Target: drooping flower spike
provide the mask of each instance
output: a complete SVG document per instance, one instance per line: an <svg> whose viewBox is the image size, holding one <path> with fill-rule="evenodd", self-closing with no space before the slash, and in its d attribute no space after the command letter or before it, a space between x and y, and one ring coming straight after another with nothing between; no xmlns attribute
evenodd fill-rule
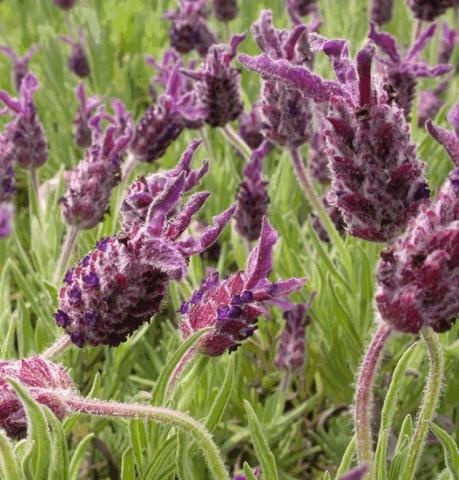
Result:
<svg viewBox="0 0 459 480"><path fill-rule="evenodd" d="M254 103L251 110L248 112L242 112L239 118L239 134L248 146L254 150L258 148L264 140L264 136L262 132L263 128L263 119L259 103Z"/></svg>
<svg viewBox="0 0 459 480"><path fill-rule="evenodd" d="M208 170L209 164L206 160L200 168L195 170L191 169L191 163L194 153L201 143L199 140L193 140L185 151L177 166L173 169L168 171L155 173L145 177L141 177L134 181L129 188L127 193L121 204L121 222L124 230L128 231L136 225L140 225L144 223L151 205L161 195L172 179L173 179L185 173L185 184L184 191L187 192L196 186ZM209 195L206 191L194 195L194 202L203 203L206 201Z"/></svg>
<svg viewBox="0 0 459 480"><path fill-rule="evenodd" d="M230 122L238 118L244 108L240 96L240 73L235 67L231 66L231 62L234 58L239 44L245 39L245 35L233 35L229 45L221 44L213 45L210 49L200 70L196 71L182 69L182 72L198 82L196 87L201 105L206 109L206 122L213 127L223 127Z"/></svg>
<svg viewBox="0 0 459 480"><path fill-rule="evenodd" d="M236 18L239 11L238 7L237 0L213 0L213 9L215 16L219 21L224 22L228 22Z"/></svg>
<svg viewBox="0 0 459 480"><path fill-rule="evenodd" d="M39 43L29 48L29 50L22 56L17 55L10 47L6 46L0 45L0 52L4 54L11 59L13 63L13 67L12 72L13 82L17 91L19 92L21 83L23 79L29 71L29 63L32 58L35 54L41 47Z"/></svg>
<svg viewBox="0 0 459 480"><path fill-rule="evenodd" d="M249 255L246 272L239 272L221 280L217 272L206 278L199 289L195 291L191 298L183 303L180 310L182 317L180 328L183 339L187 338L197 330L206 327L213 327L212 331L203 335L197 343L197 349L205 355L214 356L222 355L226 351L234 351L239 347L240 343L254 333L259 316L263 314L263 303L278 299L301 289L305 283L304 279L292 278L271 283L268 278L272 268L272 252L277 239L276 233L265 217L263 224L260 238L256 246Z"/></svg>
<svg viewBox="0 0 459 480"><path fill-rule="evenodd" d="M80 28L78 35L78 39L76 40L71 37L67 36L60 36L59 38L64 42L71 46L71 50L70 55L68 59L68 68L76 75L81 78L89 77L90 73L90 67L89 63L84 47L85 42L84 39L83 32Z"/></svg>
<svg viewBox="0 0 459 480"><path fill-rule="evenodd" d="M379 61L384 67L384 79L395 90L395 102L404 110L406 118L409 120L413 102L416 92L417 79L424 77L431 78L443 75L451 70L451 65L441 64L431 67L424 61L417 59L435 33L436 28L435 24L430 25L415 41L404 57L401 56L395 38L389 34L384 32L378 33L376 26L373 22L370 27L369 38L381 51L384 57L377 57Z"/></svg>
<svg viewBox="0 0 459 480"><path fill-rule="evenodd" d="M394 5L394 0L371 0L370 15L371 22L373 22L377 25L381 26L389 22L392 18L393 11Z"/></svg>
<svg viewBox="0 0 459 480"><path fill-rule="evenodd" d="M5 126L5 140L12 143L12 147L11 152L14 158L14 162L23 168L34 169L38 168L44 164L48 158L48 145L43 127L38 117L36 108L32 98L39 87L38 79L31 73L28 72L21 83L19 99L14 98L4 91L0 91L0 100L4 103L6 108L0 113L5 113L9 111L14 115L13 119Z"/></svg>
<svg viewBox="0 0 459 480"><path fill-rule="evenodd" d="M66 223L81 229L90 229L102 221L109 204L111 192L120 179L120 169L123 156L133 136L134 128L130 115L126 111L122 103L118 101L113 101L112 105L115 112L115 119L103 132L102 121L106 116L103 108L89 120L89 124L92 134L92 142L86 153L85 157L73 170L66 172L65 176L67 187L65 194L61 199L61 210Z"/></svg>
<svg viewBox="0 0 459 480"><path fill-rule="evenodd" d="M453 132L441 127L434 125L429 119L426 123L427 129L431 136L444 147L453 162L457 166L459 166L459 102L457 102L447 115L447 119L453 127Z"/></svg>
<svg viewBox="0 0 459 480"><path fill-rule="evenodd" d="M78 109L73 124L73 136L76 145L81 148L88 148L91 144L91 129L89 125L89 121L91 117L95 112L98 107L102 104L103 100L97 96L87 97L85 88L82 82L78 84L76 91L76 96L78 103Z"/></svg>
<svg viewBox="0 0 459 480"><path fill-rule="evenodd" d="M430 22L434 20L439 16L446 12L447 9L453 6L453 0L407 0L407 3L411 10L415 18L422 21L426 21Z"/></svg>

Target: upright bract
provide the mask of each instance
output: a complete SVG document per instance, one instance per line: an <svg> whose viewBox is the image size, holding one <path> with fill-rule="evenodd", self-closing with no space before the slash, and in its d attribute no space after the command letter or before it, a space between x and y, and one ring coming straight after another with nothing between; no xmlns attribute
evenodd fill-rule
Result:
<svg viewBox="0 0 459 480"><path fill-rule="evenodd" d="M104 118L105 113L103 109L97 114L92 117L89 123L92 133L92 145L87 149L85 158L71 171L66 173L67 190L61 200L61 207L66 223L81 229L90 229L102 221L109 204L111 191L119 181L122 158L133 136L134 127L130 116L125 110L121 102L114 100L113 105L116 114L116 118L103 133L101 124Z"/></svg>
<svg viewBox="0 0 459 480"><path fill-rule="evenodd" d="M447 118L453 127L453 132L441 127L436 126L429 120L426 124L428 130L432 137L443 146L456 166L459 166L459 103L457 103L448 114Z"/></svg>
<svg viewBox="0 0 459 480"><path fill-rule="evenodd" d="M371 4L370 15L371 21L380 26L384 25L390 21L392 17L394 4L394 0L371 0Z"/></svg>
<svg viewBox="0 0 459 480"><path fill-rule="evenodd" d="M122 342L142 324L149 321L158 310L171 280L179 280L186 274L189 257L200 253L213 243L234 213L234 205L214 218L213 222L198 239L191 237L180 239L191 221L192 216L204 205L199 193L195 195L181 208L181 201L187 186L187 173L183 171L176 176L171 175L161 192L151 203L144 223L136 223L129 229L111 237L101 239L94 250L90 252L73 268L66 273L61 291L59 308L55 315L56 323L63 327L76 345L83 346L86 342L92 345L117 345Z"/></svg>
<svg viewBox="0 0 459 480"><path fill-rule="evenodd" d="M81 29L79 32L79 38L76 40L70 37L65 36L61 36L60 39L71 46L71 51L70 55L68 59L68 68L76 75L81 78L84 78L90 75L90 66L84 48L84 40L83 35Z"/></svg>
<svg viewBox="0 0 459 480"><path fill-rule="evenodd" d="M88 148L91 144L91 129L89 125L89 120L96 110L102 103L102 99L97 96L87 98L85 88L83 83L81 83L77 86L76 95L78 102L78 109L73 124L73 135L75 144L81 148Z"/></svg>
<svg viewBox="0 0 459 480"><path fill-rule="evenodd" d="M29 70L29 63L34 54L40 49L40 45L38 44L31 47L23 56L19 56L10 48L6 46L0 46L0 51L10 58L13 63L13 67L12 72L13 82L15 86L17 91L19 92L22 80L25 77Z"/></svg>
<svg viewBox="0 0 459 480"><path fill-rule="evenodd" d="M213 0L213 7L215 16L219 21L226 22L230 21L237 17L239 9L238 10L237 0Z"/></svg>
<svg viewBox="0 0 459 480"><path fill-rule="evenodd" d="M260 239L248 258L247 272L238 272L224 279L220 279L217 272L206 278L199 289L195 291L191 298L183 303L180 310L182 317L180 327L182 338L187 338L199 329L206 327L212 327L212 331L203 335L198 342L197 349L205 355L214 356L222 355L226 351L234 351L239 347L240 343L255 332L258 318L263 312L261 306L265 303L285 296L302 288L304 284L304 279L293 278L272 283L267 279L272 267L272 251L277 239L276 233L265 217L263 224Z"/></svg>
<svg viewBox="0 0 459 480"><path fill-rule="evenodd" d="M444 13L448 8L453 6L453 0L407 0L408 5L412 11L415 18L426 21L432 21L436 18Z"/></svg>

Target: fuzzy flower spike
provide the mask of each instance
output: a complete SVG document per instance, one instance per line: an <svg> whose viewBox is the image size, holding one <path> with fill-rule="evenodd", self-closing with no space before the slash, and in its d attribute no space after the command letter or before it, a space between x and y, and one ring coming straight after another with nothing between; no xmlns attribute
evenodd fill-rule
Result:
<svg viewBox="0 0 459 480"><path fill-rule="evenodd" d="M73 124L73 133L75 144L81 148L88 148L91 144L91 129L89 125L89 120L96 110L102 103L102 99L99 96L87 97L85 88L82 82L77 86L76 93L76 97L78 101L78 109Z"/></svg>
<svg viewBox="0 0 459 480"><path fill-rule="evenodd" d="M187 174L183 172L168 179L167 184L150 205L144 224L136 224L130 229L111 237L101 239L94 250L90 252L73 268L66 273L60 295L60 304L55 316L57 324L63 327L76 345L82 346L86 343L95 346L101 344L115 346L124 341L142 324L149 321L159 308L171 280L180 280L186 274L189 257L200 253L213 243L230 219L235 209L235 205L213 218L213 224L207 228L199 238L187 237L181 238L191 221L192 217L203 205L209 194L204 192L193 195L182 208L181 201L187 186Z"/></svg>
<svg viewBox="0 0 459 480"><path fill-rule="evenodd" d="M374 79L371 74L373 50L367 46L357 54L356 66L350 61L348 50L348 42L343 40L329 40L315 35L312 48L325 52L329 57L337 75L338 82L324 79L304 67L294 66L283 60L274 61L265 55L253 58L241 54L240 60L246 67L277 78L296 88L306 97L320 103L329 102L328 119L329 125L326 131L327 151L332 177L332 188L337 205L341 211L350 234L367 240L385 242L395 239L405 228L410 217L415 214L419 206L429 194L424 174L424 164L419 161L403 113Z"/></svg>
<svg viewBox="0 0 459 480"><path fill-rule="evenodd" d="M31 47L23 56L19 56L9 47L0 45L0 52L4 54L12 60L13 64L13 68L12 72L13 82L15 86L17 91L19 92L21 83L23 78L25 77L29 70L29 63L32 58L35 54L41 47L40 43Z"/></svg>
<svg viewBox="0 0 459 480"><path fill-rule="evenodd" d="M430 25L415 41L404 57L401 56L396 40L392 35L384 32L378 33L375 23L372 23L370 27L369 38L379 48L384 57L377 57L379 61L385 67L384 79L393 89L395 93L395 102L404 110L407 120L409 121L413 102L416 92L417 79L422 77L431 78L443 75L451 70L451 65L441 63L431 68L426 62L417 59L426 46L428 42L434 35L436 28L435 24Z"/></svg>
<svg viewBox="0 0 459 480"><path fill-rule="evenodd" d="M380 26L384 25L390 21L392 17L394 6L394 0L371 0L370 15L371 21Z"/></svg>
<svg viewBox="0 0 459 480"><path fill-rule="evenodd" d="M273 282L268 281L268 276L272 268L272 252L277 239L277 234L265 217L264 219L260 239L248 258L248 264L246 272L238 272L224 279L220 279L218 273L214 273L203 282L200 289L194 292L191 298L183 303L180 310L182 317L180 328L183 338L187 338L197 330L206 327L212 327L214 330L202 336L197 345L199 351L210 356L220 356L226 351L233 351L237 349L242 341L252 335L256 329L256 324L259 316L263 314L262 304L283 297L302 288L306 280L295 278Z"/></svg>
<svg viewBox="0 0 459 480"><path fill-rule="evenodd" d="M76 40L68 36L60 36L59 38L64 42L71 46L71 50L70 55L68 59L68 66L69 70L79 77L82 78L88 77L90 74L90 67L88 59L84 49L84 38L82 30L80 28L78 35L78 39Z"/></svg>

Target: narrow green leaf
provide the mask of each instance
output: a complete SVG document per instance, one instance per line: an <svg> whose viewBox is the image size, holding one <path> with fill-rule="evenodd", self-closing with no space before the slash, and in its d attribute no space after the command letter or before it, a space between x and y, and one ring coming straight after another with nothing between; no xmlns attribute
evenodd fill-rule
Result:
<svg viewBox="0 0 459 480"><path fill-rule="evenodd" d="M2 430L0 430L0 470L5 480L22 480L22 476L20 472L15 453L9 440Z"/></svg>
<svg viewBox="0 0 459 480"><path fill-rule="evenodd" d="M52 453L50 459L48 478L55 478L61 480L69 480L69 465L68 450L64 431L61 423L51 410L46 407L42 407L46 414L51 427L52 449Z"/></svg>
<svg viewBox="0 0 459 480"><path fill-rule="evenodd" d="M193 480L190 476L191 468L189 462L189 443L185 432L178 432L178 439L176 453L177 477L178 475L179 480Z"/></svg>
<svg viewBox="0 0 459 480"><path fill-rule="evenodd" d="M81 440L77 446L74 452L70 462L69 471L69 476L70 480L79 480L80 476L80 472L81 466L85 456L87 450L91 442L94 437L94 433L90 433Z"/></svg>
<svg viewBox="0 0 459 480"><path fill-rule="evenodd" d="M134 464L133 452L131 446L124 451L122 456L121 469L121 474L120 476L121 480L132 480L136 478Z"/></svg>
<svg viewBox="0 0 459 480"><path fill-rule="evenodd" d="M441 442L444 452L445 459L445 463L447 467L452 473L454 480L459 480L459 451L455 441L446 431L437 425L431 422L430 428L439 440Z"/></svg>
<svg viewBox="0 0 459 480"><path fill-rule="evenodd" d="M336 473L336 479L345 474L350 468L353 458L355 454L356 446L356 440L354 435L346 448L344 453L339 467Z"/></svg>
<svg viewBox="0 0 459 480"><path fill-rule="evenodd" d="M244 462L243 466L243 470L246 477L246 480L258 480L255 476L253 472L253 470L247 462Z"/></svg>

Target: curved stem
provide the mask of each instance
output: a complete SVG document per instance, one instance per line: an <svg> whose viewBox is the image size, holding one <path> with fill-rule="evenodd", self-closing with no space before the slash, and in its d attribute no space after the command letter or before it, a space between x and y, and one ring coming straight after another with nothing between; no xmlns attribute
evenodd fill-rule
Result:
<svg viewBox="0 0 459 480"><path fill-rule="evenodd" d="M413 479L423 450L430 423L434 418L437 408L441 392L442 383L444 372L444 361L442 349L438 334L433 331L431 327L426 327L421 332L424 341L429 355L430 363L430 369L426 387L422 404L417 421L414 433L412 437L403 478L407 480Z"/></svg>
<svg viewBox="0 0 459 480"><path fill-rule="evenodd" d="M56 267L53 277L53 283L56 284L59 280L68 263L69 257L70 257L75 244L76 239L79 231L78 227L74 226L70 226L67 231L66 235Z"/></svg>
<svg viewBox="0 0 459 480"><path fill-rule="evenodd" d="M383 322L379 327L370 343L367 351L364 357L363 363L359 375L356 390L354 418L358 457L359 465L368 464L369 479L372 477L373 465L372 428L371 429L372 417L371 413L372 405L372 393L375 375L383 350L385 344L392 332L392 328Z"/></svg>
<svg viewBox="0 0 459 480"><path fill-rule="evenodd" d="M221 457L220 453L210 434L201 424L185 413L162 407L156 407L137 404L128 404L87 399L76 397L68 397L63 399L67 405L67 409L72 412L83 413L102 416L114 416L150 420L157 422L171 425L180 429L193 436L197 444L201 449L208 465L210 473L215 480L228 480L229 476Z"/></svg>
<svg viewBox="0 0 459 480"><path fill-rule="evenodd" d="M250 160L252 154L252 150L247 144L240 136L230 125L226 125L226 126L220 129L220 130L228 141L232 144L245 159L246 161Z"/></svg>
<svg viewBox="0 0 459 480"><path fill-rule="evenodd" d="M52 359L52 358L66 350L72 343L69 335L65 334L57 339L54 343L39 356L46 359Z"/></svg>

